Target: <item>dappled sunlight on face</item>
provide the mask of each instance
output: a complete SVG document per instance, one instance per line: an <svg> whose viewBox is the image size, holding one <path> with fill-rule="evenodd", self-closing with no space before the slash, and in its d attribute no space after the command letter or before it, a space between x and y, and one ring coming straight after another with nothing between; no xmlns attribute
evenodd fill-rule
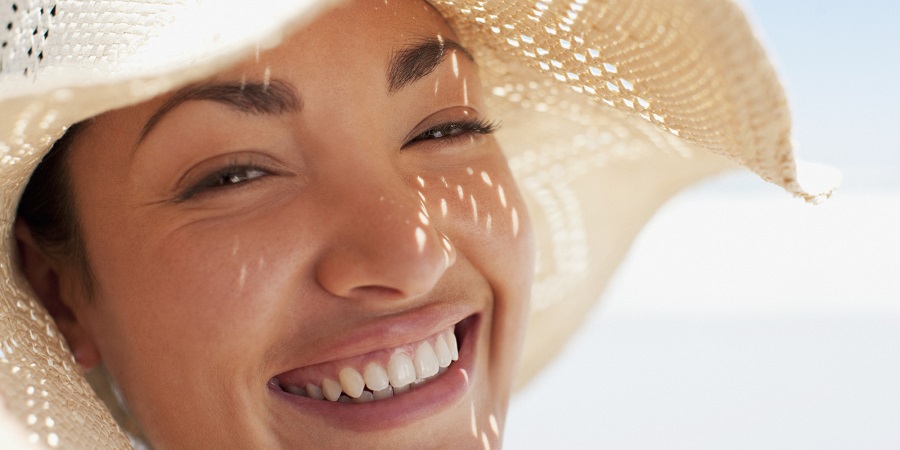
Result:
<svg viewBox="0 0 900 450"><path fill-rule="evenodd" d="M429 217L428 205L437 203L441 218L446 218L450 215L458 216L462 212L469 214L473 225L481 225L484 233L489 234L494 230L494 215L509 218L502 220L502 224L514 238L518 231L518 214L516 210L502 212L509 209L507 203L505 192L503 186L499 184L495 187L490 174L484 170L476 170L471 167L467 167L464 175L450 176L451 181L461 181L452 188L447 176L443 175L437 180L433 180L427 184L430 189L419 190L418 194L422 199L422 210L419 215L420 221L427 226L429 222ZM426 180L420 175L415 178L421 187L426 188ZM429 196L438 198L437 202L430 201ZM447 202L448 198L456 197L455 201Z"/></svg>
<svg viewBox="0 0 900 450"><path fill-rule="evenodd" d="M492 443L498 443L501 437L500 426L494 413L489 413L486 418L480 418L473 402L470 406L470 417L469 428L472 437L479 447L488 450L492 449ZM499 444L495 445L499 449Z"/></svg>
<svg viewBox="0 0 900 450"><path fill-rule="evenodd" d="M468 81L467 79L463 79L463 85L462 83L463 93L463 102L464 106L469 104L468 89Z"/></svg>
<svg viewBox="0 0 900 450"><path fill-rule="evenodd" d="M498 448L522 332L533 270L531 232L514 180L492 135L494 122L485 109L476 65L438 13L422 1L358 1L325 15L273 48L215 77L151 101L97 117L72 154L72 173L88 250L99 285L98 299L78 311L131 409L153 444L187 447L299 448L306 444L408 448L432 446L434 438L452 447ZM450 361L448 339L458 356ZM397 30L417 29L415 36Z"/></svg>

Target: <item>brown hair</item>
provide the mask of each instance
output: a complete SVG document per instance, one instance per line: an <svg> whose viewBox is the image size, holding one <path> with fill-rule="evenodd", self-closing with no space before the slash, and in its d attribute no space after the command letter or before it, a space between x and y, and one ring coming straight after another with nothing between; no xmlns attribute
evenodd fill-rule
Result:
<svg viewBox="0 0 900 450"><path fill-rule="evenodd" d="M35 242L49 257L76 264L81 272L88 294L92 293L95 281L87 259L84 242L82 238L67 164L69 151L88 122L80 122L69 127L61 138L57 140L35 169L23 193L17 209L17 217L25 221Z"/></svg>

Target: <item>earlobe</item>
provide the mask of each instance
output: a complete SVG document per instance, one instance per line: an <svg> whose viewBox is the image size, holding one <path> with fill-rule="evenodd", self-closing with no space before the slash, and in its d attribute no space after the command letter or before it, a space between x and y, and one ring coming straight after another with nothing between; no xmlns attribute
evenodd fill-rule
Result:
<svg viewBox="0 0 900 450"><path fill-rule="evenodd" d="M19 254L19 262L25 276L38 298L54 320L59 330L65 338L77 362L85 371L93 369L101 360L98 348L87 329L78 321L72 309L79 302L68 289L61 289L61 263L47 254L35 241L30 230L23 220L17 219L15 226L15 233Z"/></svg>
<svg viewBox="0 0 900 450"><path fill-rule="evenodd" d="M101 358L97 347L87 331L74 320L64 319L56 319L57 326L65 338L70 348L77 363L81 366L84 371L88 371L94 369L100 362Z"/></svg>

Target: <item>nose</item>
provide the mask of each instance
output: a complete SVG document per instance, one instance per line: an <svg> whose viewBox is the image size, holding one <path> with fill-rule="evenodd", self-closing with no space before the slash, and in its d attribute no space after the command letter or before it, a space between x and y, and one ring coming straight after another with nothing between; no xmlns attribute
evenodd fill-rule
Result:
<svg viewBox="0 0 900 450"><path fill-rule="evenodd" d="M455 260L455 253L447 239L430 219L425 204L426 200L415 184L409 183L390 171L379 177L359 176L337 182L330 187L332 201L328 209L332 224L327 243L316 266L315 273L318 283L332 295L351 299L400 300L417 298L430 292Z"/></svg>

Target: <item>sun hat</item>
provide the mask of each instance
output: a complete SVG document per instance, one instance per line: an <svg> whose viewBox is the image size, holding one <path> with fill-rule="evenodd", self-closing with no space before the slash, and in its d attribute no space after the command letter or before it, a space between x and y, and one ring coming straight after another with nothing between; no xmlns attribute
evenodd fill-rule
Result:
<svg viewBox="0 0 900 450"><path fill-rule="evenodd" d="M780 82L738 4L727 0L491 1L431 0L478 62L491 110L505 125L497 136L524 195L537 233L538 265L519 383L529 378L557 352L596 300L640 228L663 202L686 186L715 173L741 165L799 197L815 203L828 198L837 183L837 173L823 166L798 166L791 149L789 112ZM26 444L71 448L126 448L131 444L79 370L56 327L19 271L12 229L19 197L37 163L69 125L109 110L143 101L217 72L261 50L277 45L281 37L311 20L334 2L308 0L239 2L216 0L91 1L61 0L1 0L0 7L0 223L5 234L0 253L0 439L12 449Z"/></svg>

